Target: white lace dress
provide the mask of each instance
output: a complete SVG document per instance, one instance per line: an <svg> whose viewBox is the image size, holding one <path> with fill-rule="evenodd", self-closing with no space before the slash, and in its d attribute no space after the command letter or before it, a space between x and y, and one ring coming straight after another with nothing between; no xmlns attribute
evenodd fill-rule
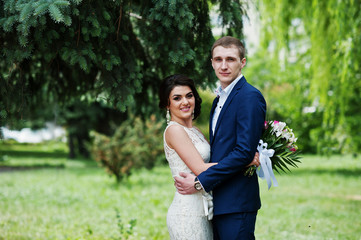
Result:
<svg viewBox="0 0 361 240"><path fill-rule="evenodd" d="M168 210L167 217L167 225L171 240L208 240L213 239L213 235L211 222L209 221L213 215L213 209L212 196L203 190L191 195L184 195L180 194L176 191L172 202ZM209 144L201 133L195 128L187 128L175 122L171 121L164 132L164 144L165 154L171 170L172 176L179 176L179 172L184 172L191 173L191 171L181 159L174 149L171 149L167 144L165 138L165 133L169 126L176 124L183 127L192 141L194 145L206 163L210 161L210 148Z"/></svg>

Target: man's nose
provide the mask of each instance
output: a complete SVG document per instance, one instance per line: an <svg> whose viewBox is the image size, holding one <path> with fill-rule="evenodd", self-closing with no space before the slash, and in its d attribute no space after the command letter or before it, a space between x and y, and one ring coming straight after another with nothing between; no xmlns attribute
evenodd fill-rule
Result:
<svg viewBox="0 0 361 240"><path fill-rule="evenodd" d="M222 69L226 69L228 67L227 64L226 60L223 60L221 66Z"/></svg>

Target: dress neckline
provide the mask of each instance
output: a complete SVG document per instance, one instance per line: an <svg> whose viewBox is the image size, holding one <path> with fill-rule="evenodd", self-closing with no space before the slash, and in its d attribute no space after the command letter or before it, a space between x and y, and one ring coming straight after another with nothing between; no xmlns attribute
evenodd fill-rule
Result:
<svg viewBox="0 0 361 240"><path fill-rule="evenodd" d="M168 125L170 125L170 123L174 123L183 127L191 130L192 129L194 129L194 126L193 126L190 128L183 125L175 121L170 121Z"/></svg>

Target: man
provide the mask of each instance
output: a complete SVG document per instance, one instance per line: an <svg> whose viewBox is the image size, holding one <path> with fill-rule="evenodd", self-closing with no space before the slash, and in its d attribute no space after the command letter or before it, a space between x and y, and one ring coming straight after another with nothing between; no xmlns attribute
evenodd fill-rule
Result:
<svg viewBox="0 0 361 240"><path fill-rule="evenodd" d="M212 47L212 66L220 82L220 86L218 90L219 96L214 100L210 116L210 128L211 162L219 163L195 177L194 175L182 173L182 178L175 178L175 184L180 194L191 194L203 188L207 192L213 191L214 213L213 223L214 239L230 240L235 239L255 239L254 232L257 212L261 206L258 181L256 173L251 177L243 176L247 166L251 163L263 130L266 112L266 103L261 93L247 82L241 72L246 63L244 45L236 38L226 36L217 40Z"/></svg>

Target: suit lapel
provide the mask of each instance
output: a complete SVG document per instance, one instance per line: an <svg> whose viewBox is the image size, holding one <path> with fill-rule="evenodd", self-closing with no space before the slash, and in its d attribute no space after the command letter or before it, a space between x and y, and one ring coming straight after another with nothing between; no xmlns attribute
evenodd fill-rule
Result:
<svg viewBox="0 0 361 240"><path fill-rule="evenodd" d="M239 91L242 87L246 81L244 77L242 77L239 81L234 87L228 97L224 105L223 106L219 116L217 122L213 136L215 136L217 133L218 128L227 109L232 101L232 100L236 94L238 94ZM212 105L212 110L214 111L213 107ZM214 139L213 137L212 140ZM212 144L212 141L211 142Z"/></svg>
<svg viewBox="0 0 361 240"><path fill-rule="evenodd" d="M210 141L211 143L213 139L212 124L214 111L216 107L219 100L219 97L216 97L213 102L210 114L209 123L209 129L210 137Z"/></svg>

